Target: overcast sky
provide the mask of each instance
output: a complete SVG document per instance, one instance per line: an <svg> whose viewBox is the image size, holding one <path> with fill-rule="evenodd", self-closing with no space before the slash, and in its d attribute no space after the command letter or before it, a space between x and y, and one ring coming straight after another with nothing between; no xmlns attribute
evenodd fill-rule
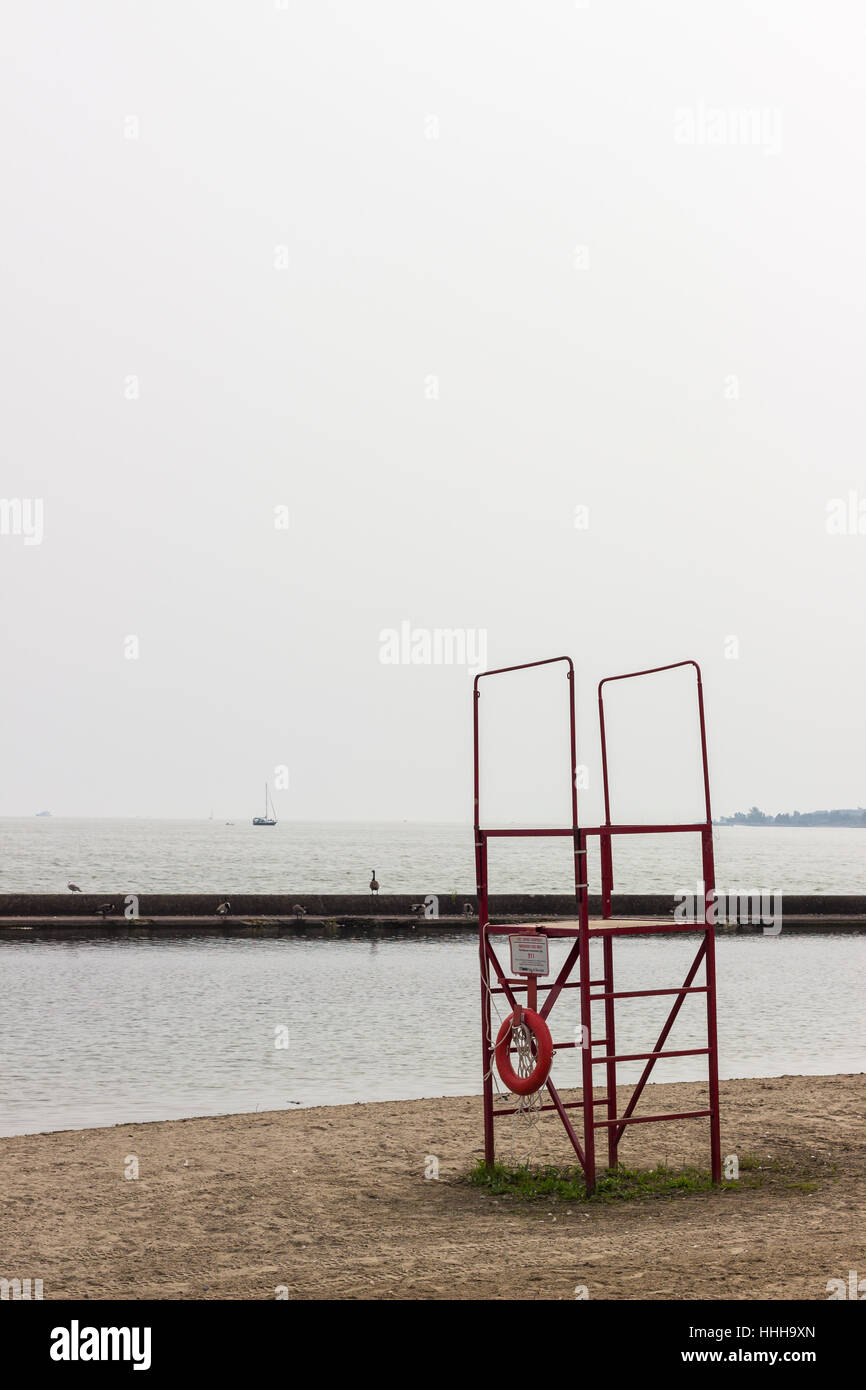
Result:
<svg viewBox="0 0 866 1390"><path fill-rule="evenodd" d="M858 4L467 0L318 3L229 0L11 0L4 8L2 79L2 360L0 814L244 816L257 811L268 778L281 818L463 819L471 816L471 687L473 670L569 652L575 659L588 814L598 815L596 681L602 676L693 656L704 670L715 812L866 804L864 741L866 552L862 12ZM689 771L675 746L694 756L694 679L684 672L631 686L621 712L619 820L685 794ZM502 816L544 815L566 752L562 677L517 678L510 724L487 690Z"/></svg>

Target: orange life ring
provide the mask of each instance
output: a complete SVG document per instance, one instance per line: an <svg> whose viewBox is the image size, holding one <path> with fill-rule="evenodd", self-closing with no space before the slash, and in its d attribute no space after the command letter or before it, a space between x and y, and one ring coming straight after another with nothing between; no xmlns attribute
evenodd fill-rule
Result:
<svg viewBox="0 0 866 1390"><path fill-rule="evenodd" d="M495 1046L495 1060L500 1077L507 1088L516 1094L527 1095L539 1090L547 1079L552 1064L554 1051L551 1034L545 1021L538 1013L525 1008L507 1017L500 1027ZM519 1022L521 1012L523 1021L532 1034L535 1041L536 1065L528 1077L519 1076L512 1067L510 1057L512 1027Z"/></svg>

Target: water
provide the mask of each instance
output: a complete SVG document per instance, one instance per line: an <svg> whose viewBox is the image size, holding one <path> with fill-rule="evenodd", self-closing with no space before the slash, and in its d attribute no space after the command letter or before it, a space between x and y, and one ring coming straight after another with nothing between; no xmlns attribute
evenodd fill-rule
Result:
<svg viewBox="0 0 866 1390"><path fill-rule="evenodd" d="M473 939L444 933L435 939L382 940L220 939L188 937L168 941L0 942L1 1014L0 1134L329 1103L476 1092L480 1088L477 965ZM267 829L205 821L43 819L0 820L0 891L63 891L70 877L86 891L365 892L373 866L384 892L471 892L474 888L472 833L468 825L290 823ZM860 997L865 946L853 936L739 937L718 940L721 1075L737 1076L862 1070L863 1050ZM719 828L716 833L718 887L823 893L866 892L866 830ZM698 837L624 838L615 848L616 888L623 892L692 890L699 873ZM490 844L491 890L569 891L569 843L508 840ZM618 942L616 983L623 989L675 985L684 976L694 947L692 940ZM647 1050L663 1020L665 1001L624 1001L619 1013L619 1050ZM701 1045L698 996L685 1004L668 1046ZM656 1070L663 1080L703 1077L704 1059L671 1059ZM576 1020L572 995L557 1005L555 1037L570 1039ZM556 1080L577 1083L576 1052L566 1052L557 1063ZM592 848L589 881L599 890L597 848ZM288 1028L289 1049L274 1047L277 1027ZM622 1068L623 1081L637 1076L637 1065Z"/></svg>
<svg viewBox="0 0 866 1390"><path fill-rule="evenodd" d="M0 1011L0 1134L335 1103L480 1092L479 994L476 943L445 932L438 938L320 940L189 937L161 941L0 942L3 1007ZM720 937L718 944L720 1069L723 1077L854 1072L864 1070L863 984L866 973L866 942L856 935ZM616 985L624 990L680 984L697 947L696 938L620 940L615 947ZM619 1051L649 1051L670 1004L663 999L621 1001L617 1013ZM666 1046L674 1048L703 1045L704 996L691 996L685 1003ZM679 1058L657 1063L655 1080L690 1080L705 1076L706 1058ZM578 1001L570 993L556 1005L554 1038L573 1040ZM562 1085L578 1084L579 1052L567 1050L555 1063L554 1079ZM642 1064L621 1065L621 1080L635 1079ZM275 1048L278 1028L288 1029L289 1048ZM552 961L561 960L565 946L552 943Z"/></svg>
<svg viewBox="0 0 866 1390"><path fill-rule="evenodd" d="M469 825L423 824L361 824L281 822L274 828L255 828L248 822L109 820L32 818L0 820L0 892L64 891L70 878L88 892L274 892L366 892L373 867L384 892L474 892L473 835ZM799 893L866 893L866 829L719 827L714 834L718 888ZM692 890L701 872L698 836L620 837L615 843L616 890L623 892ZM499 840L490 843L490 891L569 892L571 885L570 841ZM600 888L597 841L590 844L590 883L596 892Z"/></svg>

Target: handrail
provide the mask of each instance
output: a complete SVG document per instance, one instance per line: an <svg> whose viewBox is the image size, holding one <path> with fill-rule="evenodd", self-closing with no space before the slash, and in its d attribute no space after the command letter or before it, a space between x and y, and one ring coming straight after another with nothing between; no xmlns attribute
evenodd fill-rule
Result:
<svg viewBox="0 0 866 1390"><path fill-rule="evenodd" d="M569 705L571 776L572 828L562 833L577 834L576 743L576 724L574 698L574 664L569 656L564 655L476 673L473 684L474 804L474 823L477 840L480 829L480 769L478 708L480 697L479 682L486 677L565 662L568 668L567 679L571 684Z"/></svg>
<svg viewBox="0 0 866 1390"><path fill-rule="evenodd" d="M653 668L603 678L598 685L598 697L605 817L605 827L611 826L610 804L603 694L604 685L614 681L636 678L692 665L696 672L704 786L706 824L710 825L712 821L710 797L707 748L701 672L699 664L693 658Z"/></svg>

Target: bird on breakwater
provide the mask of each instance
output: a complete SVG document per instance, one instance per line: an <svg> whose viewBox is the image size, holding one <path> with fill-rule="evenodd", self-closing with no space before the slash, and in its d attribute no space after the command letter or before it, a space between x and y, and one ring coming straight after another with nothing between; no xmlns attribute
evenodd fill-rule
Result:
<svg viewBox="0 0 866 1390"><path fill-rule="evenodd" d="M372 876L369 886L371 894L378 894L379 888L379 884L375 875L376 871L372 868L371 872Z"/></svg>
<svg viewBox="0 0 866 1390"><path fill-rule="evenodd" d="M464 917L471 917L475 915L475 909L471 903L466 902L463 907Z"/></svg>
<svg viewBox="0 0 866 1390"><path fill-rule="evenodd" d="M108 913L117 913L118 909L116 904L113 902L100 904L95 910L95 913L101 916L104 921Z"/></svg>
<svg viewBox="0 0 866 1390"><path fill-rule="evenodd" d="M216 914L225 917L231 913L231 905L229 901L225 900L218 905L216 909Z"/></svg>
<svg viewBox="0 0 866 1390"><path fill-rule="evenodd" d="M76 892L80 892L82 891L79 886L71 882L68 882L67 887L69 891Z"/></svg>
<svg viewBox="0 0 866 1390"><path fill-rule="evenodd" d="M299 920L306 916L306 909L301 905L296 903L293 906L292 910L295 916Z"/></svg>
<svg viewBox="0 0 866 1390"><path fill-rule="evenodd" d="M417 915L424 912L426 904L421 902L410 905L410 910L412 913Z"/></svg>

